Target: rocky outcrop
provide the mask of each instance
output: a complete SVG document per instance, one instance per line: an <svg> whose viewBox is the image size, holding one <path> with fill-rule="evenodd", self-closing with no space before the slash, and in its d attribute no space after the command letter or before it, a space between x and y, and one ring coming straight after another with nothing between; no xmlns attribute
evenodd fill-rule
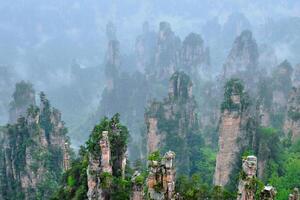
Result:
<svg viewBox="0 0 300 200"><path fill-rule="evenodd" d="M136 171L135 172L133 175L131 179L132 185L132 194L130 199L133 200L142 200L144 199L143 182L144 181L142 176L141 176L140 172Z"/></svg>
<svg viewBox="0 0 300 200"><path fill-rule="evenodd" d="M184 72L175 72L170 80L168 97L161 102L154 101L147 109L145 115L145 120L147 127L147 136L146 134L148 149L148 154L158 149L165 150L171 148L174 150L177 156L178 164L178 168L180 172L184 171L189 173L190 165L190 158L188 153L189 143L192 137L202 138L198 131L199 129L199 124L196 112L197 105L192 94L192 84L189 77ZM172 144L168 141L178 141Z"/></svg>
<svg viewBox="0 0 300 200"><path fill-rule="evenodd" d="M225 63L223 66L223 79L227 80L231 78L240 78L244 80L247 85L247 87L251 87L257 78L255 74L258 69L258 57L259 59L258 48L255 40L252 36L252 32L248 30L245 30L236 38Z"/></svg>
<svg viewBox="0 0 300 200"><path fill-rule="evenodd" d="M274 112L280 112L286 109L289 94L292 88L292 75L293 69L290 63L286 60L276 67L273 73L272 79L273 85L273 101L272 99L273 104L273 108Z"/></svg>
<svg viewBox="0 0 300 200"><path fill-rule="evenodd" d="M169 79L169 78L175 71L178 67L180 55L180 50L181 42L179 38L174 33L171 28L171 25L167 22L160 22L156 49L154 66L155 64L155 71L154 73L157 78L161 80Z"/></svg>
<svg viewBox="0 0 300 200"><path fill-rule="evenodd" d="M238 187L238 195L237 200L255 200L256 184L255 180L256 176L257 162L257 158L254 156L247 156L247 158L243 159L242 170Z"/></svg>
<svg viewBox="0 0 300 200"><path fill-rule="evenodd" d="M209 49L204 47L204 42L200 35L195 33L190 33L184 40L182 44L181 55L181 60L180 58L181 63L180 68L186 72L191 76L195 76L199 75L203 78L208 78L208 75L211 69L210 68L210 62Z"/></svg>
<svg viewBox="0 0 300 200"><path fill-rule="evenodd" d="M137 37L135 45L136 60L136 64L139 71L142 72L148 71L152 69L154 65L155 52L157 36L155 32L149 30L149 25L146 21L143 25L143 33Z"/></svg>
<svg viewBox="0 0 300 200"><path fill-rule="evenodd" d="M87 196L89 200L102 200L109 199L109 192L108 188L110 187L110 180L102 178L102 184L106 186L105 187L101 186L101 175L105 173L106 178L113 175L112 174L111 157L111 153L110 144L108 136L108 131L103 131L102 133L102 137L99 141L99 145L101 153L100 154L100 160L98 156L91 154L90 153L89 159L89 163L87 171L88 183L88 191Z"/></svg>
<svg viewBox="0 0 300 200"><path fill-rule="evenodd" d="M49 181L56 182L60 181L61 173L69 168L70 164L70 151L69 140L66 134L66 129L61 119L59 111L51 107L49 102L42 92L40 96L41 102L40 108L33 104L29 107L25 116L18 118L17 123L7 125L2 131L2 137L0 143L1 150L0 150L1 182L5 183L1 188L0 192L4 199L36 199L37 194L43 190L42 197L48 199L55 188L48 187L43 189L41 185Z"/></svg>
<svg viewBox="0 0 300 200"><path fill-rule="evenodd" d="M300 198L299 189L298 188L294 188L293 193L291 194L289 194L289 199L287 200L299 200Z"/></svg>
<svg viewBox="0 0 300 200"><path fill-rule="evenodd" d="M276 195L277 191L276 190L273 186L268 185L266 186L265 186L261 192L261 196L260 199L263 200L275 200Z"/></svg>
<svg viewBox="0 0 300 200"><path fill-rule="evenodd" d="M284 125L284 131L286 135L291 137L292 141L295 141L300 138L300 88L293 88L288 101L287 111L287 115L286 118Z"/></svg>
<svg viewBox="0 0 300 200"><path fill-rule="evenodd" d="M232 79L226 83L224 96L224 100L221 107L222 112L219 127L219 150L217 155L215 172L214 177L214 185L224 186L228 184L230 180L231 176L234 172L236 167L235 166L244 148L248 146L254 134L251 129L251 120L248 108L249 104L249 97L245 92L242 83L237 79Z"/></svg>
<svg viewBox="0 0 300 200"><path fill-rule="evenodd" d="M93 132L90 137L88 149L89 151L88 159L89 157L89 163L87 169L87 183L88 187L87 196L89 200L108 200L112 198L111 196L114 189L112 180L115 178L119 178L123 180L125 176L125 168L127 163L126 154L127 147L126 142L127 142L128 132L126 128L120 127L118 115L115 115L112 119L109 125L103 127L103 123L95 127Z"/></svg>
<svg viewBox="0 0 300 200"><path fill-rule="evenodd" d="M300 64L297 64L294 68L294 72L292 78L293 86L296 87L300 87Z"/></svg>
<svg viewBox="0 0 300 200"><path fill-rule="evenodd" d="M175 191L175 178L176 172L174 162L175 157L175 153L171 151L168 151L163 157L160 161L160 159L154 160L156 159L150 160L149 161L149 174L147 179L148 195L151 200L170 200L174 199Z"/></svg>
<svg viewBox="0 0 300 200"><path fill-rule="evenodd" d="M117 78L120 71L120 46L119 42L116 38L116 31L114 25L110 22L107 26L107 32L108 44L106 52L105 65L105 74L107 79L106 82L106 86L108 90L112 90L114 87L116 77Z"/></svg>
<svg viewBox="0 0 300 200"><path fill-rule="evenodd" d="M30 105L35 105L35 92L31 83L23 81L20 82L15 85L15 91L13 94L13 100L10 104L9 117L9 122L11 123L15 123L19 117L27 115L26 114L27 110Z"/></svg>

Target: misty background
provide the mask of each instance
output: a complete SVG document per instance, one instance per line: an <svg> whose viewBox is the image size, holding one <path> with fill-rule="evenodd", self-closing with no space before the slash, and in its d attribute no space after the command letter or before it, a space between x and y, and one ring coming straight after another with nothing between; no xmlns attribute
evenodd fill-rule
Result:
<svg viewBox="0 0 300 200"><path fill-rule="evenodd" d="M234 40L243 30L248 29L252 31L258 45L260 53L260 65L270 68L287 59L294 65L300 64L300 1L294 0L285 1L263 0L254 0L250 1L234 0L215 1L207 0L188 0L184 1L176 0L155 0L151 1L133 0L120 1L84 0L53 0L49 1L31 0L23 0L7 1L3 0L0 5L0 124L8 123L8 110L15 83L21 80L33 82L36 91L44 91L53 105L60 110L74 144L80 144L76 131L93 113L99 104L102 92L105 86L104 75L105 56L108 42L106 30L106 25L111 22L116 28L116 37L120 42L121 70L133 74L137 69L135 62L135 45L137 36L143 32L142 25L146 20L149 24L150 30L154 32L158 31L159 22L166 21L170 23L175 34L183 40L190 32L200 33L206 46L209 47L212 71L215 76L219 74Z"/></svg>

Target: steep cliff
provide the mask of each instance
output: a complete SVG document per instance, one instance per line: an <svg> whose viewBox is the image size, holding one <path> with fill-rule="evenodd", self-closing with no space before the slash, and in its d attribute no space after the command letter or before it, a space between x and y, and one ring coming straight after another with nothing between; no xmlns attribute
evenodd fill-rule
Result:
<svg viewBox="0 0 300 200"><path fill-rule="evenodd" d="M227 80L231 78L239 78L245 81L246 86L249 87L253 86L257 78L256 73L258 70L258 61L259 57L258 48L255 40L252 36L252 32L248 30L244 30L234 41L232 48L223 66L223 79Z"/></svg>
<svg viewBox="0 0 300 200"><path fill-rule="evenodd" d="M63 172L69 168L70 162L70 150L68 137L66 136L67 130L64 126L64 122L61 121L61 117L59 111L51 107L43 92L40 94L41 106L32 105L28 108L27 113L23 113L24 116L18 118L16 124L9 124L0 131L2 136L0 145L1 147L0 155L1 177L1 194L4 199L34 199L38 198L45 199L49 198L55 190Z"/></svg>
<svg viewBox="0 0 300 200"><path fill-rule="evenodd" d="M300 93L300 88L293 88L288 100L287 107L287 114L284 125L284 131L287 136L291 137L291 139L293 142L297 142L295 141L300 138Z"/></svg>
<svg viewBox="0 0 300 200"><path fill-rule="evenodd" d="M222 112L219 127L219 150L217 156L215 172L214 177L214 184L216 185L225 186L230 183L234 179L231 179L237 172L239 160L241 155L246 148L250 145L254 135L255 127L252 120L249 109L249 98L247 94L244 90L244 87L240 80L236 79L232 79L226 83L224 96L224 100L221 106L221 110Z"/></svg>
<svg viewBox="0 0 300 200"><path fill-rule="evenodd" d="M210 59L209 50L208 48L204 46L204 42L200 35L195 33L190 33L184 40L182 44L181 54L180 61L181 62L180 69L183 70L191 76L197 78L199 76L205 79L209 78L210 71L211 73Z"/></svg>
<svg viewBox="0 0 300 200"><path fill-rule="evenodd" d="M197 146L200 147L203 143L201 135L199 132L199 123L196 111L197 105L192 94L192 83L188 75L182 72L175 72L170 79L169 88L169 95L161 102L154 101L147 109L145 115L145 121L147 125L147 142L148 154L159 149L164 152L171 149L177 154L177 165L179 173L191 173L194 169L194 163L196 162L193 157L197 155L199 148L193 152L193 148Z"/></svg>
<svg viewBox="0 0 300 200"><path fill-rule="evenodd" d="M172 30L171 25L167 22L160 22L159 27L157 43L155 54L155 60L154 64L155 66L154 71L152 71L157 78L161 80L167 80L175 71L178 68L180 55L181 43L180 38L176 36Z"/></svg>
<svg viewBox="0 0 300 200"><path fill-rule="evenodd" d="M15 123L20 116L25 116L28 108L31 105L35 105L35 92L31 83L23 81L16 83L14 94L13 92L13 102L12 100L10 104L9 117L9 122L11 123Z"/></svg>

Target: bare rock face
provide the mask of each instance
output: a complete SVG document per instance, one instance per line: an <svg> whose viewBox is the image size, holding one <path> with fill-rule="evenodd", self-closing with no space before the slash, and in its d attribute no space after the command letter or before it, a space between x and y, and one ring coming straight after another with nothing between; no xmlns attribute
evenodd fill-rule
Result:
<svg viewBox="0 0 300 200"><path fill-rule="evenodd" d="M147 126L147 144L148 154L159 149L164 151L167 149L173 148L178 157L178 167L179 171L183 170L189 172L190 165L189 158L187 151L189 144L188 138L197 133L199 123L197 117L196 111L197 105L192 94L192 84L188 76L181 72L175 72L170 80L169 93L168 98L166 98L161 102L154 101L147 109L145 115L145 119ZM180 141L175 146L169 143L168 140L175 140ZM197 136L201 138L201 134Z"/></svg>
<svg viewBox="0 0 300 200"><path fill-rule="evenodd" d="M107 181L106 186L105 188L101 187L101 174L105 173L107 177L108 175L112 176L111 155L110 143L109 140L108 135L108 131L103 131L102 134L102 139L100 139L99 144L101 152L100 155L100 159L94 155L90 154L89 159L89 163L87 171L88 181L88 191L87 196L89 200L102 200L109 199L109 191L106 189L110 187L110 181Z"/></svg>
<svg viewBox="0 0 300 200"><path fill-rule="evenodd" d="M87 196L89 200L108 200L112 198L111 196L113 184L112 179L114 177L124 179L124 176L127 158L126 157L126 151L127 147L126 142L127 134L128 132L124 130L118 125L119 121L118 115L115 115L109 125L109 128L105 127L99 127L103 124L95 126L91 137L89 141L90 143L94 143L93 147L89 147L89 163L87 169L87 177L88 189ZM103 130L103 128L107 129L109 130Z"/></svg>
<svg viewBox="0 0 300 200"><path fill-rule="evenodd" d="M293 193L289 195L289 200L299 200L300 198L299 189L298 188L294 188L294 189Z"/></svg>
<svg viewBox="0 0 300 200"><path fill-rule="evenodd" d="M258 57L259 59L258 48L256 42L252 35L251 31L245 29L235 40L233 46L231 50L223 67L223 79L227 80L231 78L240 78L244 80L247 85L253 83L255 77L255 73L258 69Z"/></svg>
<svg viewBox="0 0 300 200"><path fill-rule="evenodd" d="M148 196L149 196L151 200L170 200L174 199L175 195L175 178L176 172L174 162L175 157L175 153L171 151L168 151L161 160L155 160L149 161L149 173L147 181L148 191Z"/></svg>
<svg viewBox="0 0 300 200"><path fill-rule="evenodd" d="M204 72L210 72L210 62L209 49L204 47L204 42L200 35L195 33L190 33L184 40L182 45L181 54L181 66L182 70L184 70L190 75L201 75L201 77L206 78L207 73Z"/></svg>
<svg viewBox="0 0 300 200"><path fill-rule="evenodd" d="M155 66L156 70L155 73L157 78L164 80L164 79L168 79L175 71L178 67L180 55L180 49L181 43L180 39L176 36L175 35L171 28L171 25L167 22L161 22L159 25L158 39L157 43L157 47L155 55Z"/></svg>
<svg viewBox="0 0 300 200"><path fill-rule="evenodd" d="M264 200L274 200L276 196L277 191L276 190L273 186L268 185L266 186L265 186L263 190L261 192L261 198L259 199Z"/></svg>
<svg viewBox="0 0 300 200"><path fill-rule="evenodd" d="M9 120L10 123L14 123L17 122L17 118L26 116L26 112L29 106L31 105L35 105L35 92L33 88L31 83L23 81L22 81L18 83L17 82L15 89L15 91L13 95L13 101L10 103Z"/></svg>
<svg viewBox="0 0 300 200"><path fill-rule="evenodd" d="M250 119L247 100L248 96L244 91L243 85L241 83L239 79L233 79L226 83L225 89L224 100L221 107L222 112L219 127L219 151L217 155L215 172L214 177L214 185L224 186L229 183L230 177L233 172L235 163L238 163L239 155L244 147L249 145L249 141L251 136L251 131L247 125Z"/></svg>
<svg viewBox="0 0 300 200"><path fill-rule="evenodd" d="M284 130L286 135L290 135L293 142L300 138L300 88L293 88L288 101L287 112L286 121L285 119Z"/></svg>
<svg viewBox="0 0 300 200"><path fill-rule="evenodd" d="M43 93L40 94L41 102L40 108L34 105L29 107L25 116L18 118L18 121L14 124L7 125L2 131L2 137L0 143L1 148L0 153L1 178L0 182L5 183L0 192L4 199L10 198L11 199L17 198L16 194L27 200L36 199L37 192L40 192L38 186L49 179L58 182L63 171L68 169L70 165L70 151L69 140L66 134L66 129L61 119L59 111L51 107L49 102ZM43 198L49 198L49 192L52 193L51 188L47 188L48 191L43 194Z"/></svg>
<svg viewBox="0 0 300 200"><path fill-rule="evenodd" d="M242 175L241 175L238 187L238 195L237 200L254 200L255 198L255 194L256 186L255 181L257 165L257 158L254 156L247 156L247 158L243 159L242 170Z"/></svg>

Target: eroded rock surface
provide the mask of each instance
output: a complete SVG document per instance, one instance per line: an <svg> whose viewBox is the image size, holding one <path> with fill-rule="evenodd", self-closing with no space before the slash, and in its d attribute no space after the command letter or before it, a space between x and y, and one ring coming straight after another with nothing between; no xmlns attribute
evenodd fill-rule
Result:
<svg viewBox="0 0 300 200"><path fill-rule="evenodd" d="M148 193L149 196L151 200L170 200L174 199L175 193L175 177L176 173L175 166L175 153L171 151L168 151L163 157L161 161L159 160L155 160L149 161L149 173L147 181Z"/></svg>

